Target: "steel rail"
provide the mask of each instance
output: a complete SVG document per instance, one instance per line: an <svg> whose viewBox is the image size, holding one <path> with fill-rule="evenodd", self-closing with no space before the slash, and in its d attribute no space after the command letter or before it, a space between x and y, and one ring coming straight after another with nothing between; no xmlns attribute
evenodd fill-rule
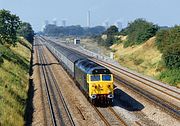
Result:
<svg viewBox="0 0 180 126"><path fill-rule="evenodd" d="M67 105L67 104L61 91L58 85L57 79L55 77L54 73L53 73L51 68L49 67L48 66L48 70L52 77L52 79L53 81L59 96L65 110L69 120L72 126L75 126L75 124L72 117ZM50 58L47 56L45 57L43 58L45 58L45 62L48 63L47 57Z"/></svg>
<svg viewBox="0 0 180 126"><path fill-rule="evenodd" d="M50 95L48 86L47 85L47 81L44 68L43 67L43 60L39 51L39 50L38 48L38 53L37 54L39 58L39 61L41 62L39 62L41 66L41 72L42 70L41 74L43 74L45 83L45 87L46 93L48 99L48 103L50 111L51 118L53 125L53 126L57 126L56 117L55 119L55 114L52 103Z"/></svg>

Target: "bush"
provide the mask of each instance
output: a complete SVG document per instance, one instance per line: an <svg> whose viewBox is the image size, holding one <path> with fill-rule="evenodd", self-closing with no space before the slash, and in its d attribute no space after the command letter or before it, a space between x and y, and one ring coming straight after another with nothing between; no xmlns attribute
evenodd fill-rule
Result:
<svg viewBox="0 0 180 126"><path fill-rule="evenodd" d="M169 45L171 46L167 46L167 49L164 49L163 58L166 66L171 69L174 68L180 68L180 43L177 43L173 44Z"/></svg>
<svg viewBox="0 0 180 126"><path fill-rule="evenodd" d="M118 28L115 26L113 25L109 27L104 33L105 34L110 35L114 35L118 34Z"/></svg>
<svg viewBox="0 0 180 126"><path fill-rule="evenodd" d="M171 46L169 45L176 43L180 43L180 26L176 26L170 29L162 30L161 30L157 33L156 38L156 44L158 48L161 52L166 51L167 48L170 48L167 46Z"/></svg>
<svg viewBox="0 0 180 126"><path fill-rule="evenodd" d="M145 61L142 59L134 59L133 61L135 65L139 65Z"/></svg>
<svg viewBox="0 0 180 126"><path fill-rule="evenodd" d="M158 78L159 79L164 82L171 84L169 85L177 86L178 83L179 85L180 81L180 76L179 72L180 74L180 69L167 69L167 70L161 73Z"/></svg>
<svg viewBox="0 0 180 126"><path fill-rule="evenodd" d="M166 66L171 69L174 68L180 68L180 26L175 26L175 27L170 29L162 30L157 33L156 40L156 44L159 50L163 53L162 57L164 61Z"/></svg>
<svg viewBox="0 0 180 126"><path fill-rule="evenodd" d="M107 38L108 39L103 40L100 36L95 38L98 44L102 46L109 47L115 43L117 43L117 39L112 35L108 35Z"/></svg>
<svg viewBox="0 0 180 126"><path fill-rule="evenodd" d="M130 46L134 45L134 43L128 40L126 42L125 40L123 47L126 48Z"/></svg>

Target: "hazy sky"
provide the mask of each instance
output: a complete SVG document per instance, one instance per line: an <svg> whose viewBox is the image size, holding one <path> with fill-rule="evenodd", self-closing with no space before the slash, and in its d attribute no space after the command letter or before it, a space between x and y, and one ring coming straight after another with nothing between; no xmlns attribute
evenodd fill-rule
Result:
<svg viewBox="0 0 180 126"><path fill-rule="evenodd" d="M144 18L156 24L162 25L173 26L176 24L180 24L180 0L0 0L0 9L5 9L9 10L13 13L18 15L24 21L30 22L35 30L36 31L40 31L46 19L51 23L53 19L57 19L58 25L61 25L61 19L67 19L67 25L79 25L86 26L87 13L89 9L91 13L91 26L100 25L104 22L107 21L111 24L115 23L118 20L122 22L123 26L126 26L128 22L132 21L137 18Z"/></svg>

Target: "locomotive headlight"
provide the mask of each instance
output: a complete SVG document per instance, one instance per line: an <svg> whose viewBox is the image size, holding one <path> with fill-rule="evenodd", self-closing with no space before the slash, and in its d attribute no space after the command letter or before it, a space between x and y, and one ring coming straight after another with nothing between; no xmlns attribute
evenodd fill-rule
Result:
<svg viewBox="0 0 180 126"><path fill-rule="evenodd" d="M110 99L114 97L114 95L113 94L109 94L108 97L109 99L110 97Z"/></svg>
<svg viewBox="0 0 180 126"><path fill-rule="evenodd" d="M95 94L90 96L92 100L93 99L96 99L96 95Z"/></svg>

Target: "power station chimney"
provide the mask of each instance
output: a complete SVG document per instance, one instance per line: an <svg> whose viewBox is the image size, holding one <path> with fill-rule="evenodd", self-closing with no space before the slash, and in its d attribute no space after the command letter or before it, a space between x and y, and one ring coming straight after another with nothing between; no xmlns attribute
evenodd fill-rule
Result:
<svg viewBox="0 0 180 126"><path fill-rule="evenodd" d="M88 11L87 16L87 27L90 27L90 11Z"/></svg>
<svg viewBox="0 0 180 126"><path fill-rule="evenodd" d="M66 27L66 20L64 18L62 21L62 26L65 27Z"/></svg>

